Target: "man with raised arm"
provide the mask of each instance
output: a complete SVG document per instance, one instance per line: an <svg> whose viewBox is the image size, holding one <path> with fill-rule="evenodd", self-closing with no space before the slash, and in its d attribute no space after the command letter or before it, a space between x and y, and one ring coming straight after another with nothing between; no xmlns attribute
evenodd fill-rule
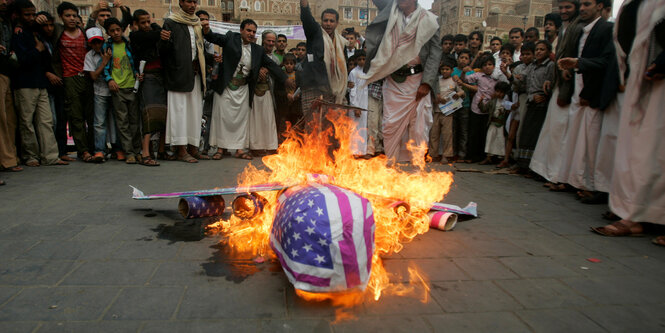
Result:
<svg viewBox="0 0 665 333"><path fill-rule="evenodd" d="M210 145L219 147L212 159L220 159L224 149L236 149L235 157L242 159L253 159L248 150L250 145L249 136L249 120L257 83L265 79L268 71L277 82L286 82L287 76L281 69L266 53L262 47L254 43L257 26L256 22L250 19L244 19L240 25L240 33L230 31L223 35L212 32L208 26L204 30L206 40L220 46L225 50L221 66L221 75L212 83L212 87L215 91L211 123L210 140ZM267 71L262 71L261 67L265 67Z"/></svg>
<svg viewBox="0 0 665 333"><path fill-rule="evenodd" d="M300 0L301 10L300 16L307 41L305 58L303 66L301 87L303 114L309 115L312 102L320 97L329 102L342 103L346 94L347 80L347 70L344 52L347 40L336 31L340 16L336 10L328 8L323 11L321 17L321 24L317 23L312 15L308 0Z"/></svg>
<svg viewBox="0 0 665 333"><path fill-rule="evenodd" d="M438 69L442 52L439 37L439 26L435 15L419 6L416 0L373 0L379 11L378 17L367 27L366 38L367 57L364 68L366 82L372 82L385 78L383 85L383 127L384 149L387 157L396 161L414 161L424 157L428 141L429 130L433 121L432 116L432 104L430 92L437 91ZM405 146L408 141L422 148L411 157Z"/></svg>

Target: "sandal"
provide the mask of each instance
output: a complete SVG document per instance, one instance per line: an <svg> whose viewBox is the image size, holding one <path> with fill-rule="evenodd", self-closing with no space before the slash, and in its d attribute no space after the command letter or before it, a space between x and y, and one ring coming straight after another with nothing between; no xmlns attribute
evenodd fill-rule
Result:
<svg viewBox="0 0 665 333"><path fill-rule="evenodd" d="M69 165L69 163L60 159L57 159L55 163L49 164L50 165L56 166Z"/></svg>
<svg viewBox="0 0 665 333"><path fill-rule="evenodd" d="M16 166L5 168L3 166L2 171L9 172L18 172L23 171L23 168L17 165Z"/></svg>
<svg viewBox="0 0 665 333"><path fill-rule="evenodd" d="M159 166L160 164L150 156L143 156L141 161L140 164L146 166Z"/></svg>
<svg viewBox="0 0 665 333"><path fill-rule="evenodd" d="M135 155L128 155L125 161L126 164L137 164L137 159Z"/></svg>
<svg viewBox="0 0 665 333"><path fill-rule="evenodd" d="M601 235L611 237L621 237L625 236L638 237L643 237L644 235L642 232L642 226L638 224L637 226L641 230L637 231L634 231L635 226L628 227L622 220L610 224L602 227L591 227L591 231L592 231Z"/></svg>
<svg viewBox="0 0 665 333"><path fill-rule="evenodd" d="M36 167L40 166L40 163L36 160L30 160L26 162L25 165L29 167Z"/></svg>
<svg viewBox="0 0 665 333"><path fill-rule="evenodd" d="M208 160L212 159L206 154L201 154L200 152L196 151L197 152L193 152L189 154L194 158L198 160Z"/></svg>
<svg viewBox="0 0 665 333"><path fill-rule="evenodd" d="M165 152L158 152L157 155L157 159L160 160L173 161L177 159L178 158L174 155L171 155L164 151Z"/></svg>
<svg viewBox="0 0 665 333"><path fill-rule="evenodd" d="M178 157L178 160L181 161L188 163L198 163L198 160L196 159L188 153L186 153L183 155Z"/></svg>
<svg viewBox="0 0 665 333"><path fill-rule="evenodd" d="M73 158L67 155L64 155L60 156L60 158L61 160L69 162L76 161L76 158Z"/></svg>
<svg viewBox="0 0 665 333"><path fill-rule="evenodd" d="M81 157L84 162L89 163L94 162L94 157L88 152L84 152Z"/></svg>
<svg viewBox="0 0 665 333"><path fill-rule="evenodd" d="M621 219L621 218L612 212L611 211L607 211L601 215L603 219L611 221L617 221Z"/></svg>
<svg viewBox="0 0 665 333"><path fill-rule="evenodd" d="M560 183L558 184L554 184L551 186L550 187L550 191L557 192L566 192L570 191L570 190L566 184L562 184Z"/></svg>
<svg viewBox="0 0 665 333"><path fill-rule="evenodd" d="M221 152L215 152L212 157L212 160L221 160L223 157L223 153Z"/></svg>
<svg viewBox="0 0 665 333"><path fill-rule="evenodd" d="M504 161L501 162L495 167L499 169L509 167L510 165L510 163L504 160Z"/></svg>
<svg viewBox="0 0 665 333"><path fill-rule="evenodd" d="M656 245L663 246L665 246L665 236L659 236L653 239L652 238L652 243Z"/></svg>
<svg viewBox="0 0 665 333"><path fill-rule="evenodd" d="M253 158L250 154L241 150L237 150L235 154L234 155L235 158L243 159L248 160L252 160Z"/></svg>

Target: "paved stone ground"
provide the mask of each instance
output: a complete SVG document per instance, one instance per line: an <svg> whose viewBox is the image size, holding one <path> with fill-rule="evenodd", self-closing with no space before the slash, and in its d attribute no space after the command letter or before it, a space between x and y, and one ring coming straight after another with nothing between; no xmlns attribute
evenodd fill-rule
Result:
<svg viewBox="0 0 665 333"><path fill-rule="evenodd" d="M456 183L446 202L463 205L472 200L478 202L481 218L459 223L454 232L431 231L407 245L403 251L385 260L388 271L401 272L413 261L428 275L431 287L429 303L423 304L417 298L384 296L378 303L367 303L350 310L357 319L333 324L335 312L330 304L308 303L298 298L278 266L268 263L256 265L244 260L228 261L215 236L202 237L201 226L206 220L185 221L176 213L177 200L131 201L129 183L149 193L233 185L245 162L229 158L192 165L171 161L155 169L112 162L101 165L75 163L67 167L28 168L23 173L0 173L9 184L0 188L0 332L218 332L222 331L367 332L538 332L665 331L665 249L652 245L647 238L605 238L591 234L588 227L605 223L599 218L605 207L580 205L570 194L546 192L540 183L515 176L457 172ZM598 263L588 262L588 257L602 260Z"/></svg>

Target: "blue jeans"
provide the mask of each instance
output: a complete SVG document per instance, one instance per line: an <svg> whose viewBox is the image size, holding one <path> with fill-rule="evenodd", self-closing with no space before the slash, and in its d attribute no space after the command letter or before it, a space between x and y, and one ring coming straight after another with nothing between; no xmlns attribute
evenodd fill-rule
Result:
<svg viewBox="0 0 665 333"><path fill-rule="evenodd" d="M105 152L106 148L108 123L107 120L112 111L112 96L106 96L94 95L94 152Z"/></svg>

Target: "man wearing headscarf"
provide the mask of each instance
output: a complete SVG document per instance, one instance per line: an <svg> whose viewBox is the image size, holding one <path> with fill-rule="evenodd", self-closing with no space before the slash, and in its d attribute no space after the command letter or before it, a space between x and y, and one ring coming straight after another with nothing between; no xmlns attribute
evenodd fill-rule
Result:
<svg viewBox="0 0 665 333"><path fill-rule="evenodd" d="M364 79L369 83L385 78L383 85L383 127L384 149L387 157L396 161L416 161L423 158L428 144L429 130L433 121L431 93L438 90L438 70L442 52L439 37L439 26L435 15L421 7L416 0L373 0L379 11L378 17L367 27L366 37L367 57L364 69L365 73ZM408 142L422 149L416 149L412 155L406 148Z"/></svg>
<svg viewBox="0 0 665 333"><path fill-rule="evenodd" d="M347 85L347 70L344 50L348 41L336 30L339 20L339 14L336 10L328 8L323 11L321 17L321 24L317 23L312 15L308 0L300 0L301 10L300 16L307 41L305 58L303 65L301 88L303 114L308 116L313 101L322 97L324 101L342 103L345 97Z"/></svg>
<svg viewBox="0 0 665 333"><path fill-rule="evenodd" d="M177 158L182 161L190 163L198 162L199 153L198 149L201 132L201 124L203 104L203 92L205 88L205 59L204 42L201 23L199 17L195 15L198 0L180 0L178 6L165 21L161 33L161 39L158 46L163 63L166 86L168 91L167 104L168 108L166 130L166 142L178 147ZM189 151L185 148L189 145Z"/></svg>

